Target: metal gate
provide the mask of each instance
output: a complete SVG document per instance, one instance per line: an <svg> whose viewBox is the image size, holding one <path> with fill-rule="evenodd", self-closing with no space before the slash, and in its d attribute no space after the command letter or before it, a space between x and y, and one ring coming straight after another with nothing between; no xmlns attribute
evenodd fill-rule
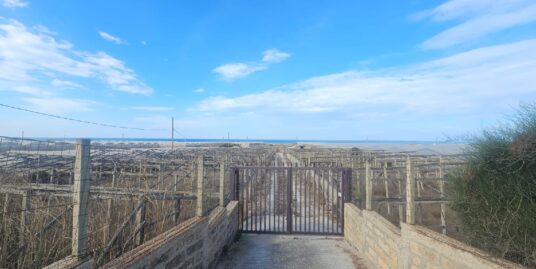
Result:
<svg viewBox="0 0 536 269"><path fill-rule="evenodd" d="M351 168L329 167L231 167L231 173L232 179L236 187L235 194L239 201L239 228L240 232L261 233L280 233L342 235L344 228L344 201L350 201L351 193Z"/></svg>

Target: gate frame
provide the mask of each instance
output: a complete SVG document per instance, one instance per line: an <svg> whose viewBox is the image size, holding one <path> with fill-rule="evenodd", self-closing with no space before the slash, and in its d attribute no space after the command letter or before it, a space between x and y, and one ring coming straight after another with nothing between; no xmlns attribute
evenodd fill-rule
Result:
<svg viewBox="0 0 536 269"><path fill-rule="evenodd" d="M233 200L240 202L240 190L239 169L252 169L259 170L263 169L270 170L287 170L287 193L288 197L287 202L287 232L265 231L239 231L242 233L273 234L296 234L319 235L339 235L344 236L345 219L344 216L344 203L353 202L352 195L352 168L342 167L331 167L291 166L286 167L276 166L230 166L229 169L230 182L233 190L232 195ZM292 175L295 170L322 170L325 169L332 169L342 171L341 182L341 233L325 233L303 232L293 232L292 209L292 199L289 199L293 196L292 187L293 178ZM239 207L242 208L242 207L239 203ZM241 221L239 217L238 222Z"/></svg>

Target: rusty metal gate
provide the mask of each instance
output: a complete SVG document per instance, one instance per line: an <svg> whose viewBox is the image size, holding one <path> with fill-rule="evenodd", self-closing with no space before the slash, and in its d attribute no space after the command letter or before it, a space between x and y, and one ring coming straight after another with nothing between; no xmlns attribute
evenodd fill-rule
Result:
<svg viewBox="0 0 536 269"><path fill-rule="evenodd" d="M239 231L248 233L278 233L340 235L344 232L344 201L350 201L351 195L351 169L336 167L231 167L231 178L235 185L235 196L239 201Z"/></svg>

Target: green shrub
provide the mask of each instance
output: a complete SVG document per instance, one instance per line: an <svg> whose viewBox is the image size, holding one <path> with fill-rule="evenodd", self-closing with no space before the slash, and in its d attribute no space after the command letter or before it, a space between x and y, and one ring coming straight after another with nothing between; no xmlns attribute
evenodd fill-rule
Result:
<svg viewBox="0 0 536 269"><path fill-rule="evenodd" d="M479 136L475 138L468 150L468 164L455 173L449 176L448 189L452 208L457 212L461 219L466 240L471 244L498 256L529 266L536 266L536 105L524 105L518 112L517 116L505 127L485 131Z"/></svg>

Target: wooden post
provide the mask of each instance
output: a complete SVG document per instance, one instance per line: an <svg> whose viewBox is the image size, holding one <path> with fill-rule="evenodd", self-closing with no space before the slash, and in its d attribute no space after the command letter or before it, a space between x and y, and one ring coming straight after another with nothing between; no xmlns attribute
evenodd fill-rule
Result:
<svg viewBox="0 0 536 269"><path fill-rule="evenodd" d="M197 165L197 197L196 216L202 217L205 214L204 201L204 157L205 156L202 155L198 156Z"/></svg>
<svg viewBox="0 0 536 269"><path fill-rule="evenodd" d="M162 168L162 164L160 163L158 167L158 190L165 190L166 188L164 186L164 182L162 170L163 170Z"/></svg>
<svg viewBox="0 0 536 269"><path fill-rule="evenodd" d="M447 234L446 214L446 204L441 202L440 206L441 216L441 220L442 232L443 234ZM439 164L439 174L440 186L439 184L441 194L441 198L444 198L444 182L442 164L442 158L440 155Z"/></svg>
<svg viewBox="0 0 536 269"><path fill-rule="evenodd" d="M384 176L385 193L385 197L388 199L390 198L389 191L389 185L387 173L387 162L384 162L383 172ZM389 215L391 214L390 205L389 201L387 201L387 214Z"/></svg>
<svg viewBox="0 0 536 269"><path fill-rule="evenodd" d="M219 190L220 194L219 201L219 205L223 207L225 206L225 163L223 160L220 164L220 183Z"/></svg>
<svg viewBox="0 0 536 269"><path fill-rule="evenodd" d="M415 224L415 205L414 201L415 189L415 180L412 174L412 169L411 160L409 156L407 156L406 167L406 219L406 223L411 225Z"/></svg>
<svg viewBox="0 0 536 269"><path fill-rule="evenodd" d="M144 243L145 231L145 226L146 206L146 198L142 197L141 205L136 214L136 228L138 231L135 242L136 245L141 245Z"/></svg>
<svg viewBox="0 0 536 269"><path fill-rule="evenodd" d="M404 214L403 205L401 204L398 205L398 210L399 222L404 222ZM400 198L402 198L402 191L401 186L402 184L400 179L400 175L398 172L397 178L399 179L398 182L398 193Z"/></svg>
<svg viewBox="0 0 536 269"><path fill-rule="evenodd" d="M19 226L19 234L18 232L19 241L18 245L21 249L24 245L27 240L26 236L30 233L27 233L29 224L28 216L31 205L31 191L25 191L22 196L21 212L21 216ZM24 266L24 251L20 251L17 253L18 261L18 268L22 268L26 266Z"/></svg>
<svg viewBox="0 0 536 269"><path fill-rule="evenodd" d="M103 240L105 246L108 239L108 238L110 230L110 226L112 222L112 217L113 199L108 199L107 203L106 220L105 218L106 226L104 227L103 234ZM114 188L116 184L116 180L117 168L115 164L114 165L112 177L112 188Z"/></svg>
<svg viewBox="0 0 536 269"><path fill-rule="evenodd" d="M365 169L365 180L366 200L366 210L372 210L372 185L371 172L370 165L371 165L369 160L366 160Z"/></svg>
<svg viewBox="0 0 536 269"><path fill-rule="evenodd" d="M180 211L181 201L180 199L176 199L175 202L175 209L174 220L175 224L177 224L179 223ZM175 173L174 178L174 194L177 194L178 186L178 177Z"/></svg>
<svg viewBox="0 0 536 269"><path fill-rule="evenodd" d="M75 170L73 193L73 209L72 244L72 256L81 259L85 258L87 254L88 242L87 228L88 226L88 204L91 172L90 169L90 139L81 139L77 141L76 147Z"/></svg>
<svg viewBox="0 0 536 269"><path fill-rule="evenodd" d="M51 171L49 181L50 184L53 184L54 182L54 168L52 168Z"/></svg>
<svg viewBox="0 0 536 269"><path fill-rule="evenodd" d="M6 235L8 231L8 221L7 223L8 215L7 217L8 211L10 198L10 194L9 193L5 193L4 205L3 205L2 226L2 235ZM1 240L1 245L2 249L0 251L0 257L7 257L8 240ZM4 266L6 261L7 260L0 260L0 266Z"/></svg>
<svg viewBox="0 0 536 269"><path fill-rule="evenodd" d="M22 196L21 215L20 223L19 230L20 228L19 237L19 246L23 246L25 244L25 240L26 232L28 228L29 221L28 219L29 211L31 207L31 192L29 191L25 191Z"/></svg>

